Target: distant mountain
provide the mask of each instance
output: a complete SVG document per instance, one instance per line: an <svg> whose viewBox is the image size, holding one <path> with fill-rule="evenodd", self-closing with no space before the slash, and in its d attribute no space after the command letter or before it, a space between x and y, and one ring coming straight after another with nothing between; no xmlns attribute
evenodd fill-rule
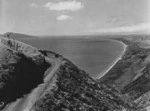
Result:
<svg viewBox="0 0 150 111"><path fill-rule="evenodd" d="M149 71L150 67L149 62L150 51L148 47L149 46L147 42L148 38L138 38L134 39L130 38L120 38L116 39L125 43L128 47L126 52L120 61L104 76L100 79L96 80L90 77L87 73L76 66L70 61L60 55L50 51L43 50L37 49L27 44L15 40L10 37L1 38L0 49L0 100L1 105L0 106L2 111L145 111L145 107L149 105L149 78Z"/></svg>

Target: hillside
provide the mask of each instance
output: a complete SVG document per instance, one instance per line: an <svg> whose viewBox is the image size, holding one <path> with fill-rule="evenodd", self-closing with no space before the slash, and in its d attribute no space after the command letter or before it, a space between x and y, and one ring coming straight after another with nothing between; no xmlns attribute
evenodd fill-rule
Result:
<svg viewBox="0 0 150 111"><path fill-rule="evenodd" d="M123 109L129 109L136 110L136 108L134 104L128 100L123 100L126 98L113 88L110 87L104 84L100 84L95 80L91 78L90 78L88 74L82 70L78 68L68 60L64 59L65 63L62 64L56 74L56 77L53 78L53 88L47 91L37 100L32 108L33 111L103 111L112 110L119 111ZM44 52L48 55L49 55L49 52Z"/></svg>
<svg viewBox="0 0 150 111"><path fill-rule="evenodd" d="M9 44L10 45L9 40L5 39L1 39L0 48L0 101L2 109L7 103L17 100L15 99L18 98L19 98L28 93L35 87L39 84L43 82L43 75L45 71L49 66L50 68L50 64L47 63L42 55L43 54L37 53L31 53L31 51L29 52L25 49L21 51L19 50L23 47L20 46L20 47L12 45L10 48ZM26 51L26 52L25 54L24 51ZM12 47L13 46L15 47ZM27 53L28 52L28 55Z"/></svg>
<svg viewBox="0 0 150 111"><path fill-rule="evenodd" d="M99 80L100 82L101 83L109 85L113 87L116 87L122 94L126 96L130 99L135 103L136 103L138 107L143 107L145 108L150 105L149 97L150 85L150 41L149 43L150 39L147 37L139 37L135 38L131 37L126 37L128 38L118 38L117 40L121 41L127 45L128 46L126 51L122 58L122 60L118 61L118 63L103 77Z"/></svg>
<svg viewBox="0 0 150 111"><path fill-rule="evenodd" d="M135 39L131 38L118 38L117 40L124 42L128 47L126 52L118 63L104 76L100 80L96 80L90 77L87 73L76 66L70 61L60 55L50 51L43 50L37 49L31 46L21 42L15 40L8 37L2 37L0 45L0 60L1 64L0 71L1 69L0 78L0 92L1 110L4 111L144 111L145 107L149 104L148 98L149 92L149 54L148 44L144 40L149 38L139 38Z"/></svg>

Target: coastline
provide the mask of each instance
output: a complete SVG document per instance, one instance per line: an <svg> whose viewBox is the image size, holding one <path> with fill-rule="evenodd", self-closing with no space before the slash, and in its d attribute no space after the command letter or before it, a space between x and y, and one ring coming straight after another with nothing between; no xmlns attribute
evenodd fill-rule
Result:
<svg viewBox="0 0 150 111"><path fill-rule="evenodd" d="M120 42L122 45L123 43L124 49L117 59L111 64L109 64L111 65L107 67L109 68L107 68L102 72L100 74L97 78L98 79L102 78L105 74L106 74L115 66L118 61L122 59L122 57L126 51L127 47L127 45L121 41L115 40L114 41Z"/></svg>

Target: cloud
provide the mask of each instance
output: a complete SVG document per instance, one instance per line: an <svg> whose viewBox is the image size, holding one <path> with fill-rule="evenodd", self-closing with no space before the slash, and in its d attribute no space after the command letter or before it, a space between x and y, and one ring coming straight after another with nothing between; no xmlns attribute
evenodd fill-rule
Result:
<svg viewBox="0 0 150 111"><path fill-rule="evenodd" d="M80 2L78 2L75 0L71 1L62 1L57 3L47 2L49 3L45 4L45 7L49 9L49 10L56 11L76 11L83 8L83 4Z"/></svg>
<svg viewBox="0 0 150 111"><path fill-rule="evenodd" d="M37 8L39 6L35 3L31 3L30 6L31 7Z"/></svg>
<svg viewBox="0 0 150 111"><path fill-rule="evenodd" d="M72 17L67 15L61 15L56 18L56 19L60 21L70 19L72 19Z"/></svg>
<svg viewBox="0 0 150 111"><path fill-rule="evenodd" d="M114 33L127 32L131 32L146 31L150 31L150 23L139 23L141 24L127 26L115 27L110 28L106 28L102 29L104 28L100 29L92 30L90 32L106 33Z"/></svg>

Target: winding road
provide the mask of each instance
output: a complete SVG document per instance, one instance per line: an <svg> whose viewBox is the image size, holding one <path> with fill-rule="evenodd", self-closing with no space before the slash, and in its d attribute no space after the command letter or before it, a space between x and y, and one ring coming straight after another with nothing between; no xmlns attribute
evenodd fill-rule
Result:
<svg viewBox="0 0 150 111"><path fill-rule="evenodd" d="M46 56L45 59L47 62L51 64L51 65L47 70L45 73L46 77L44 79L42 84L40 84L35 88L31 91L32 92L26 95L23 96L25 97L20 98L13 102L8 104L3 110L4 111L33 111L32 108L34 104L44 93L46 91L53 87L53 83L55 80L56 75L57 77L56 72L59 70L60 66L63 62L58 58L57 58L53 55L49 53L47 58Z"/></svg>

